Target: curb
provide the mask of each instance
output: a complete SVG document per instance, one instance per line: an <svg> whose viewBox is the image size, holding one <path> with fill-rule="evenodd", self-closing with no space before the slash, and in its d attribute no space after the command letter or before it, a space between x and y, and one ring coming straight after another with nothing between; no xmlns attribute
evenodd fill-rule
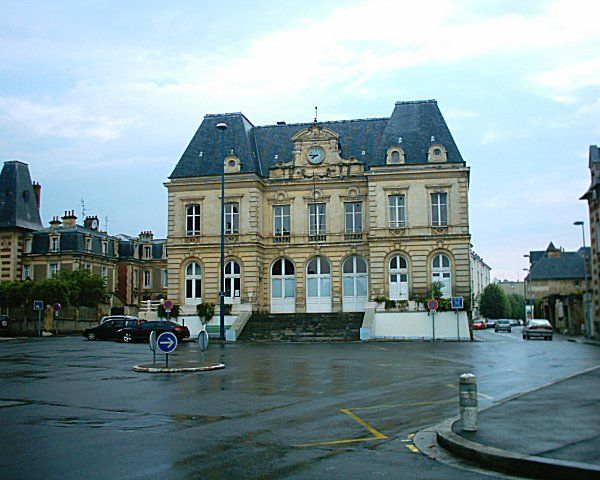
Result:
<svg viewBox="0 0 600 480"><path fill-rule="evenodd" d="M567 478L575 480L583 480L600 479L600 466L591 464L558 460L512 452L474 442L464 438L452 431L452 426L459 418L455 417L444 422L434 427L439 445L445 449L463 458L477 463L483 466L518 476L525 476L533 478L561 480Z"/></svg>
<svg viewBox="0 0 600 480"><path fill-rule="evenodd" d="M137 372L154 373L188 373L208 371L216 370L225 368L225 364L219 363L217 364L211 364L200 366L182 366L168 367L170 368L157 366L152 364L148 365L133 365L132 370Z"/></svg>

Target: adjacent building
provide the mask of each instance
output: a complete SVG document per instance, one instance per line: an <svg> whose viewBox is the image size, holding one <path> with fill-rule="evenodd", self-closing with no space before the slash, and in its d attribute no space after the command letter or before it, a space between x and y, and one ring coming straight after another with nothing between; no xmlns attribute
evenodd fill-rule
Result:
<svg viewBox="0 0 600 480"><path fill-rule="evenodd" d="M502 280L496 280L495 284L507 295L515 294L523 296L525 299L526 295L525 286L525 282L520 281Z"/></svg>
<svg viewBox="0 0 600 480"><path fill-rule="evenodd" d="M304 123L257 126L241 113L206 115L165 185L168 190L168 296L190 314L200 302L218 303L221 287L229 304L245 304L248 309L270 313L364 311L367 301L380 295L393 299L426 298L433 282L442 281L444 296L459 295L470 299L472 287L468 200L469 172L435 100L397 102L390 117ZM220 286L220 223L221 209L220 174L225 170L225 254L224 285ZM226 124L226 131L217 130L218 124Z"/></svg>
<svg viewBox="0 0 600 480"><path fill-rule="evenodd" d="M490 277L491 267L485 263L485 262L472 248L470 252L471 264L471 299L473 307L473 316L478 319L479 315L479 301L481 293L490 282Z"/></svg>
<svg viewBox="0 0 600 480"><path fill-rule="evenodd" d="M531 251L529 255L530 263L529 273L525 280L526 286L527 298L533 300L539 307L541 316L551 321L556 330L573 334L580 334L585 333L585 325L583 311L583 293L585 289L585 260L586 250L582 248L575 252L568 252L558 248L551 242L545 251ZM589 257L589 248L587 253Z"/></svg>
<svg viewBox="0 0 600 480"><path fill-rule="evenodd" d="M589 149L589 166L591 177L591 185L587 192L581 198L587 200L589 209L589 217L591 248L591 265L590 288L592 295L590 309L590 313L593 323L593 330L592 334L598 336L600 329L600 148L595 145L591 145Z"/></svg>

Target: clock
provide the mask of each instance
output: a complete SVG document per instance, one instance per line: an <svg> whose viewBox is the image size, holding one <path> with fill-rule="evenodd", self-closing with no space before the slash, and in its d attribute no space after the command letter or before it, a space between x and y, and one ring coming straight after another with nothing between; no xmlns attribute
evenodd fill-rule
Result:
<svg viewBox="0 0 600 480"><path fill-rule="evenodd" d="M321 147L316 146L312 147L308 150L308 159L310 163L314 164L318 164L322 163L325 157L325 152Z"/></svg>
<svg viewBox="0 0 600 480"><path fill-rule="evenodd" d="M92 230L93 229L97 229L98 227L98 220L94 219L93 219L91 223Z"/></svg>

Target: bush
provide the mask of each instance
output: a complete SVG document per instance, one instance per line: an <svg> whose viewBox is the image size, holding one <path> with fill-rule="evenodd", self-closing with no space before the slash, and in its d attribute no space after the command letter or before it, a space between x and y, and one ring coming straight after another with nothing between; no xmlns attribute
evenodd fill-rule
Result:
<svg viewBox="0 0 600 480"><path fill-rule="evenodd" d="M397 300L396 303L396 308L400 309L402 311L406 311L408 308L408 300L403 299L401 300Z"/></svg>
<svg viewBox="0 0 600 480"><path fill-rule="evenodd" d="M383 296L377 296L372 299L373 302L380 303L384 303L389 300L387 297Z"/></svg>
<svg viewBox="0 0 600 480"><path fill-rule="evenodd" d="M432 282L430 289L430 294L431 298L438 299L442 297L443 282L439 281L434 281L436 282Z"/></svg>
<svg viewBox="0 0 600 480"><path fill-rule="evenodd" d="M214 304L208 303L204 303L196 305L196 310L201 322L203 325L210 321L214 315L215 311L215 307Z"/></svg>
<svg viewBox="0 0 600 480"><path fill-rule="evenodd" d="M385 305L385 309L388 310L392 309L396 307L396 301L389 299L387 299L384 301Z"/></svg>
<svg viewBox="0 0 600 480"><path fill-rule="evenodd" d="M492 319L506 318L510 317L510 303L507 297L497 284L489 284L484 290L481 295L480 304L480 312L482 316Z"/></svg>

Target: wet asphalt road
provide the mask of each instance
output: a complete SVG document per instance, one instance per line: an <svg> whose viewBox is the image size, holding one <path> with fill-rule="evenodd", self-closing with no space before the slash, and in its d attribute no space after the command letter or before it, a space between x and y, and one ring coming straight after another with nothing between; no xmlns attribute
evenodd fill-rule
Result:
<svg viewBox="0 0 600 480"><path fill-rule="evenodd" d="M152 361L148 345L89 341L76 337L0 341L0 479L76 479L115 478L130 479L237 478L252 479L373 478L466 479L501 478L497 473L488 476L447 466L410 449L409 434L458 414L457 385L459 374L472 371L479 379L480 405L484 407L510 395L536 387L600 363L600 347L573 343L557 338L554 342L521 340L520 329L510 333L477 332L480 343L436 343L254 344L210 345L205 360L225 363L227 369L205 373L161 375L132 372L132 365ZM197 346L192 342L181 344L172 359L191 360L199 358Z"/></svg>

